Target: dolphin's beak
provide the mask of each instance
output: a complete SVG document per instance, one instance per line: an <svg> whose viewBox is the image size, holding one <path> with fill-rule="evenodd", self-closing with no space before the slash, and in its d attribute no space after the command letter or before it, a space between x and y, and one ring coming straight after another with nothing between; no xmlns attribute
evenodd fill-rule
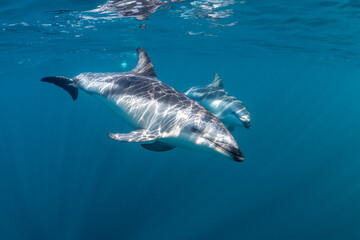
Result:
<svg viewBox="0 0 360 240"><path fill-rule="evenodd" d="M244 157L243 153L237 148L228 146L226 147L222 147L222 149L224 149L233 159L234 160L238 162L240 162L244 161Z"/></svg>
<svg viewBox="0 0 360 240"><path fill-rule="evenodd" d="M238 147L231 146L227 144L220 144L214 141L210 138L208 137L204 137L203 135L203 138L211 142L216 145L220 150L221 148L221 152L223 152L234 160L238 162L242 162L244 160L244 156L243 154Z"/></svg>
<svg viewBox="0 0 360 240"><path fill-rule="evenodd" d="M248 129L250 128L250 122L243 122L244 127Z"/></svg>

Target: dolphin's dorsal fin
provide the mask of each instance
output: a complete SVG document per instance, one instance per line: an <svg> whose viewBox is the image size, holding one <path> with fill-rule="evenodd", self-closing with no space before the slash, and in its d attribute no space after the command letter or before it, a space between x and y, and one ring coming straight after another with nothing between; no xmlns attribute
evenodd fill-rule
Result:
<svg viewBox="0 0 360 240"><path fill-rule="evenodd" d="M216 72L215 74L214 80L209 86L211 87L220 89L224 89L224 86L221 79L220 78Z"/></svg>
<svg viewBox="0 0 360 240"><path fill-rule="evenodd" d="M138 56L138 62L136 66L132 71L138 74L140 74L144 76L152 77L156 77L155 71L153 67L153 65L148 55L141 47L137 48Z"/></svg>

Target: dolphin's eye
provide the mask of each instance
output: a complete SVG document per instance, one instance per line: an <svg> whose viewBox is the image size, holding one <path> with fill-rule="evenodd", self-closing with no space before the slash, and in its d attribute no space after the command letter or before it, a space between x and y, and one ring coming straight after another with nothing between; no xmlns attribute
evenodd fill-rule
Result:
<svg viewBox="0 0 360 240"><path fill-rule="evenodd" d="M194 132L200 132L200 130L196 127L192 126L194 127L191 127L191 131Z"/></svg>

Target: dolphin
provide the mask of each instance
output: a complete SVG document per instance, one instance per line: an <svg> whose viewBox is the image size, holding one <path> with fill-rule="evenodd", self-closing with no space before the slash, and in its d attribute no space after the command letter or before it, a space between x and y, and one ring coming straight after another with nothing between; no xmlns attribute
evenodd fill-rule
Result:
<svg viewBox="0 0 360 240"><path fill-rule="evenodd" d="M95 9L90 11L91 12L115 13L122 18L129 17L133 17L140 21L146 19L160 7L169 3L182 1L184 0L171 0L167 1L155 0L131 0L133 1L125 0L110 0L105 3L99 6Z"/></svg>
<svg viewBox="0 0 360 240"><path fill-rule="evenodd" d="M138 48L138 63L132 71L116 73L82 73L71 79L64 77L45 77L40 81L52 83L66 90L71 96L74 101L78 98L78 88L101 100L136 130L129 133L109 133L108 137L121 142L140 142L144 148L154 151L169 151L177 146L196 150L215 153L239 162L245 158L232 135L220 120L199 103L191 99L184 94L157 79L153 65L148 55L142 48Z"/></svg>
<svg viewBox="0 0 360 240"><path fill-rule="evenodd" d="M223 83L218 74L215 74L214 81L210 85L198 87L192 87L184 93L193 100L197 101L205 107L224 123L231 132L237 127L242 125L246 128L250 128L250 113L242 102L234 97L230 95L225 91Z"/></svg>

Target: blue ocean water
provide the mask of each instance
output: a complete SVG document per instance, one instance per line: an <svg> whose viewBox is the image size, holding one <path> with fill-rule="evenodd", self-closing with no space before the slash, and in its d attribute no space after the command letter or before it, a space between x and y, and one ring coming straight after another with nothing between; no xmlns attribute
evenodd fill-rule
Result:
<svg viewBox="0 0 360 240"><path fill-rule="evenodd" d="M8 1L0 0L0 112L0 239L182 239L360 239L360 233L360 81L360 5L358 1L325 1L320 0L291 2L279 0L272 1L204 0L169 3L160 7L145 20L137 20L132 17L119 17L118 13L93 11L106 2L100 0L52 1L38 0ZM190 87L209 84L215 72L220 75L227 91L244 102L251 113L252 120L251 129L239 128L233 134L245 156L245 162L239 163L209 154L177 148L168 152L151 152L135 144L115 142L107 137L107 132L127 132L132 130L101 103L91 96L82 92L74 103L67 93L59 88L40 82L41 77L55 75L71 77L83 72L119 72L131 70L137 63L136 49L139 45L146 50L153 62L158 79L183 92Z"/></svg>

